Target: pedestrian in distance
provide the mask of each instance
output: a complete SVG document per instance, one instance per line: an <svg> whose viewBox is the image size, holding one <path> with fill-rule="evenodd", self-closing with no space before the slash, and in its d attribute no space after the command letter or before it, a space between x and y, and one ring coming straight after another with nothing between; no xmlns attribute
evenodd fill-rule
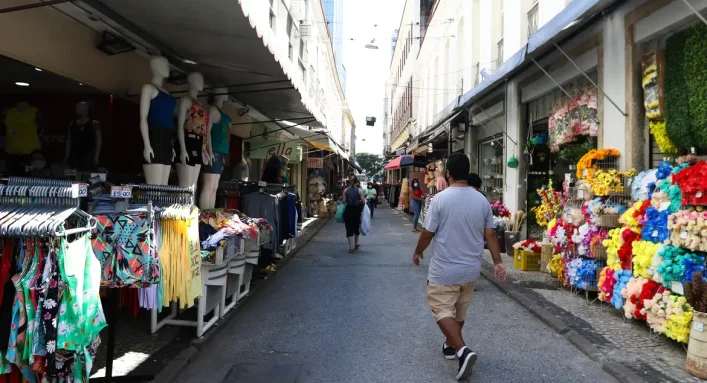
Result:
<svg viewBox="0 0 707 383"><path fill-rule="evenodd" d="M447 161L446 175L449 187L435 196L431 203L426 217L425 228L420 237L413 256L413 263L418 267L423 257L423 253L432 242L432 254L429 265L427 287L427 301L438 325L446 338L442 346L443 356L449 360L458 359L459 364L456 378L460 380L470 377L478 355L466 345L462 335L462 331L474 290L474 286L480 275L485 237L494 262L493 270L496 277L503 282L506 278L506 271L500 255L500 249L495 236L492 210L486 198L468 184L470 163L466 155L459 153L451 154Z"/></svg>
<svg viewBox="0 0 707 383"><path fill-rule="evenodd" d="M349 179L347 188L344 190L343 197L343 202L345 205L344 216L344 222L346 230L346 234L349 244L349 253L353 253L360 248L359 242L361 218L365 198L363 190L358 186L357 188L358 180L355 176Z"/></svg>
<svg viewBox="0 0 707 383"><path fill-rule="evenodd" d="M411 185L412 183L412 191L410 194L412 202L413 212L413 227L412 232L418 232L419 217L422 209L422 205L425 198L420 187L420 183L418 179L413 179Z"/></svg>
<svg viewBox="0 0 707 383"><path fill-rule="evenodd" d="M371 214L371 218L373 218L374 214L374 210L376 206L377 200L377 191L373 184L372 183L368 183L367 188L365 191L366 204L368 205Z"/></svg>
<svg viewBox="0 0 707 383"><path fill-rule="evenodd" d="M486 195L480 190L482 185L482 180L478 174L474 173L470 173L467 179L467 182L469 186L470 186L480 193L486 197Z"/></svg>

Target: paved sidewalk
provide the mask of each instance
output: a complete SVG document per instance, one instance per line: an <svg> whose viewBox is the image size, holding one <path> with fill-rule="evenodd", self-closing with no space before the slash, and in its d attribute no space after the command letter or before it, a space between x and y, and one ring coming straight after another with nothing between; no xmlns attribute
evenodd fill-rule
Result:
<svg viewBox="0 0 707 383"><path fill-rule="evenodd" d="M560 287L558 281L548 273L520 271L514 267L512 256L502 255L509 277L506 283L511 285L514 290L552 316L561 320L566 326L580 334L599 349L601 355L625 367L646 382L681 382L704 382L685 372L686 351L682 345L661 335L651 334L645 322L636 320L626 321L619 310L598 301L595 293L590 293L588 302L584 293L575 294L566 289ZM485 255L485 267L490 269L492 264L491 254L487 251Z"/></svg>
<svg viewBox="0 0 707 383"><path fill-rule="evenodd" d="M362 248L358 253L349 254L343 226L331 219L309 243L302 248L286 267L210 340L204 343L200 352L179 375L178 382L271 383L351 382L422 383L454 381L457 363L445 360L441 354L442 337L426 304L425 287L428 257L422 267L412 267L411 257L418 236L410 232L411 224L387 209L378 209L372 223L372 234L361 239ZM464 335L479 355L472 379L475 382L611 382L616 381L567 341L482 278L478 283Z"/></svg>

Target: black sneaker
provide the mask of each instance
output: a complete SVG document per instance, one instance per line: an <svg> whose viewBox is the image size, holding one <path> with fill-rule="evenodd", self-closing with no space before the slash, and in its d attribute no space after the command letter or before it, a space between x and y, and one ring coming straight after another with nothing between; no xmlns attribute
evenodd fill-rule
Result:
<svg viewBox="0 0 707 383"><path fill-rule="evenodd" d="M458 373L456 377L458 381L459 380L465 379L470 377L472 373L472 369L475 362L476 362L477 356L473 351L468 348L465 348L461 357L459 357L459 368Z"/></svg>
<svg viewBox="0 0 707 383"><path fill-rule="evenodd" d="M454 348L450 346L448 346L445 341L443 345L442 349L445 359L450 360L456 359L456 352Z"/></svg>

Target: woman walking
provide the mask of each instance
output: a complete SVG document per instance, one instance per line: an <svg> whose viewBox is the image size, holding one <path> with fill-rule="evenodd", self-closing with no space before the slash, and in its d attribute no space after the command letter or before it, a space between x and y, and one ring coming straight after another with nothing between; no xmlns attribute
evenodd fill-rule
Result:
<svg viewBox="0 0 707 383"><path fill-rule="evenodd" d="M343 203L345 204L344 217L344 221L346 229L346 234L350 248L349 253L352 253L360 248L358 241L359 241L361 216L365 199L363 190L356 186L358 182L357 177L353 176L348 182L348 187L344 190L343 197Z"/></svg>
<svg viewBox="0 0 707 383"><path fill-rule="evenodd" d="M419 179L412 179L412 193L410 193L412 200L413 214L414 212L413 221L413 227L412 232L418 232L418 223L424 199L424 196L420 187Z"/></svg>

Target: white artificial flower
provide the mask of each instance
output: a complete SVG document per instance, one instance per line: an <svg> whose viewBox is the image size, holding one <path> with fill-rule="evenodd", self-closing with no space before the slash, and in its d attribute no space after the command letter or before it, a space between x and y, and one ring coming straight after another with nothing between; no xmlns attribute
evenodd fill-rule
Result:
<svg viewBox="0 0 707 383"><path fill-rule="evenodd" d="M54 340L50 340L52 341L48 341L46 345L46 352L50 353L54 353L56 350L56 344Z"/></svg>
<svg viewBox="0 0 707 383"><path fill-rule="evenodd" d="M53 309L57 305L55 300L51 299L46 299L43 304L43 307L46 309Z"/></svg>

